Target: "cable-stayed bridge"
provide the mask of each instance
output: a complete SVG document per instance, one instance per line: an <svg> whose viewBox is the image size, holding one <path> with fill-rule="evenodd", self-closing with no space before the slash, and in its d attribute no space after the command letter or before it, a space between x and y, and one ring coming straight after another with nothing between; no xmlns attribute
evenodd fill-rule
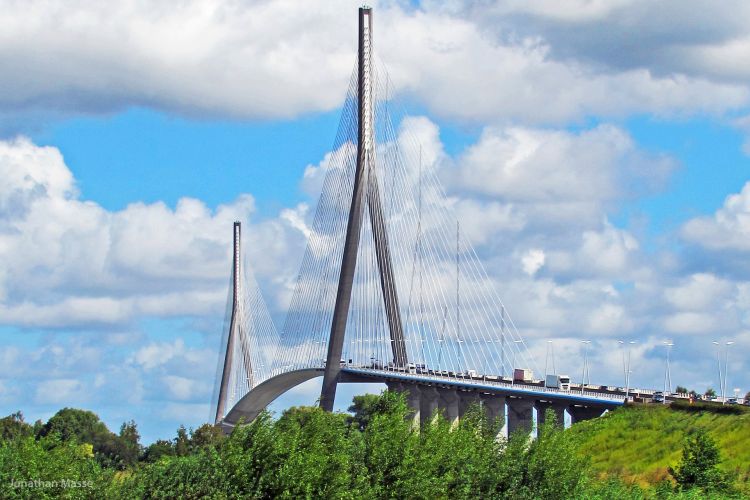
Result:
<svg viewBox="0 0 750 500"><path fill-rule="evenodd" d="M625 395L616 390L534 382L530 377L514 375L514 368L534 368L533 360L454 213L453 202L442 190L433 159L424 154L416 141L391 121L388 74L373 59L373 16L370 8L359 9L359 43L357 63L351 78L333 150L327 162L320 198L311 224L305 252L283 328L277 333L254 278L241 267L240 223L235 223L229 321L215 419L227 428L252 419L280 394L305 381L322 375L321 407L332 411L338 382L384 382L392 389L405 392L417 419L427 420L438 410L455 421L472 402L481 402L490 418L504 418L507 406L508 431L532 426L533 408L541 419L546 408L553 408L561 423L566 409L573 421L598 416L606 409L624 404Z"/></svg>

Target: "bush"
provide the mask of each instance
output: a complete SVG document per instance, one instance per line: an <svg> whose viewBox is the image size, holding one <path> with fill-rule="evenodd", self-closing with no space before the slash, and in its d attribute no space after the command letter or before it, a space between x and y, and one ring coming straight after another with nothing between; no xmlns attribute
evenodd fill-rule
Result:
<svg viewBox="0 0 750 500"><path fill-rule="evenodd" d="M682 459L677 469L670 468L669 472L674 478L680 490L686 490L697 488L707 492L731 492L731 481L727 473L720 471L718 467L721 460L718 448L712 439L701 429L697 429L692 436L688 436L683 449Z"/></svg>

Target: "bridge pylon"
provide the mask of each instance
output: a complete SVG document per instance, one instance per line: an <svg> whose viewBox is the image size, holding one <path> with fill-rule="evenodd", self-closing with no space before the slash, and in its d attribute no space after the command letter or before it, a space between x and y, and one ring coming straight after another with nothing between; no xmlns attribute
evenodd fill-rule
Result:
<svg viewBox="0 0 750 500"><path fill-rule="evenodd" d="M373 17L371 7L361 7L359 13L357 96L358 135L356 167L342 260L334 309L320 401L320 407L332 412L340 370L340 362L348 317L362 225L364 205L367 204L374 240L381 287L395 366L404 367L408 362L406 348L387 234L374 162L375 145L373 101L372 33L373 29Z"/></svg>

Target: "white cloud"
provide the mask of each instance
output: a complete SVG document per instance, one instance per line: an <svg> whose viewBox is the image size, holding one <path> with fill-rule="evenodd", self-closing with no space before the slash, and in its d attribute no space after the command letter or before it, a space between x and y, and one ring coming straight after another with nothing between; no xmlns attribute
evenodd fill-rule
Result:
<svg viewBox="0 0 750 500"><path fill-rule="evenodd" d="M241 117L287 117L339 107L344 97L356 54L356 4L344 0L311 3L302 8L292 1L254 3L217 2L209 4L193 0L166 7L156 2L127 2L104 6L88 2L64 6L44 1L13 3L0 11L0 67L5 77L0 104L6 122L54 114L108 112L132 106L143 106L190 115ZM477 8L447 9L443 5L413 8L390 2L375 5L375 48L390 69L395 84L390 92L414 95L439 114L473 120L535 124L560 123L596 115L625 115L644 112L671 113L719 112L747 105L749 95L744 62L747 49L747 29L737 32L736 18L726 14L741 7L705 5L706 16L685 15L682 8L656 9L643 4L577 8L525 7L513 4ZM690 17L694 40L664 44L650 19L663 17L663 26L686 27L673 21ZM718 18L734 30L701 41L698 20ZM633 44L632 22L647 26L652 37L639 36ZM585 44L571 34L580 31L596 42ZM611 32L623 43L614 48L605 41ZM631 61L650 56L651 64L636 64ZM600 29L606 21L612 30ZM723 32L720 22L714 31Z"/></svg>
<svg viewBox="0 0 750 500"><path fill-rule="evenodd" d="M608 201L631 196L645 189L659 188L674 168L674 161L666 157L650 155L640 151L626 131L611 125L603 124L594 128L575 133L565 131L521 128L485 128L479 141L468 149L460 158L460 170L451 180L451 185L479 193L527 203L579 203Z"/></svg>
<svg viewBox="0 0 750 500"><path fill-rule="evenodd" d="M678 286L665 289L664 293L667 301L676 308L684 310L703 311L721 306L724 301L730 298L735 288L731 282L707 273L699 273L688 277Z"/></svg>
<svg viewBox="0 0 750 500"><path fill-rule="evenodd" d="M52 379L44 382L38 385L35 394L35 402L43 404L70 404L71 401L77 401L81 399L82 385L80 381L75 379Z"/></svg>
<svg viewBox="0 0 750 500"><path fill-rule="evenodd" d="M667 75L679 73L715 81L746 82L748 74L745 62L748 52L748 27L742 20L750 14L750 7L741 0L730 0L719 4L704 0L694 1L688 9L683 2L673 0L661 2L657 8L647 0L589 1L585 0L562 3L551 1L527 2L513 1L478 5L474 2L459 1L445 4L430 1L430 6L473 21L498 38L509 37L538 36L550 44L552 60L574 59L589 62L614 70L642 68L655 75ZM637 28L637 36L632 35Z"/></svg>
<svg viewBox="0 0 750 500"><path fill-rule="evenodd" d="M284 211L279 218L248 226L247 221L255 209L252 196L242 195L233 202L210 210L199 199L181 198L173 209L160 202L151 204L133 203L120 211L110 212L95 203L79 199L73 177L58 150L52 147L39 147L23 137L9 141L0 141L0 175L4 180L0 192L0 324L51 327L106 325L123 325L143 316L203 315L220 311L226 300L226 276L231 263L231 228L234 220L245 221L245 238L254 241L248 248L256 274L275 283L283 282L296 274L286 263L297 260L304 236L295 229L304 228L305 205Z"/></svg>
<svg viewBox="0 0 750 500"><path fill-rule="evenodd" d="M543 250L539 249L530 249L522 256L521 260L523 271L532 277L545 263L545 254Z"/></svg>
<svg viewBox="0 0 750 500"><path fill-rule="evenodd" d="M669 315L664 319L664 327L667 332L679 334L695 334L708 333L720 326L717 322L717 316L708 313L696 312L680 312L675 314Z"/></svg>
<svg viewBox="0 0 750 500"><path fill-rule="evenodd" d="M184 340L178 339L171 343L152 343L139 349L133 356L133 361L142 366L146 371L167 363L175 357L184 354L185 350Z"/></svg>
<svg viewBox="0 0 750 500"><path fill-rule="evenodd" d="M682 229L682 234L685 239L694 244L710 250L734 250L744 252L750 251L750 181L743 186L740 193L730 195L726 198L722 207L711 217L704 216L695 218L687 222Z"/></svg>
<svg viewBox="0 0 750 500"><path fill-rule="evenodd" d="M163 376L163 382L171 398L182 401L197 399L206 401L210 395L209 393L211 385L211 381L198 380L186 377L170 375Z"/></svg>
<svg viewBox="0 0 750 500"><path fill-rule="evenodd" d="M670 113L719 112L747 104L748 89L738 82L713 81L701 75L687 76L679 70L665 75L653 72L650 67L632 66L605 69L599 61L592 64L585 51L578 48L562 57L555 57L557 47L546 40L544 29L532 29L522 33L511 23L497 36L485 25L484 4L476 17L457 18L438 9L402 17L390 12L382 14L390 21L388 37L378 39L379 49L387 54L386 61L398 87L405 87L413 95L426 102L437 113L467 119L477 119L489 122L559 123L595 115L625 115L642 112Z"/></svg>

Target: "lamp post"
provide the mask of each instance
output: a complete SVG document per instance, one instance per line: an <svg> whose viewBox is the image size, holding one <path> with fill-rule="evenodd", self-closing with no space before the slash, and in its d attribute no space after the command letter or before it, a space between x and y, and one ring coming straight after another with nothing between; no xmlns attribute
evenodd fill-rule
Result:
<svg viewBox="0 0 750 500"><path fill-rule="evenodd" d="M728 341L724 344L726 345L725 350L725 366L724 379L723 396L723 400L722 404L726 404L726 392L728 384L728 350L730 345L734 344L734 341Z"/></svg>
<svg viewBox="0 0 750 500"><path fill-rule="evenodd" d="M617 343L618 341L619 348L621 352L622 362L624 381L624 385L627 385L627 370L625 357L624 342L623 340L618 340Z"/></svg>
<svg viewBox="0 0 750 500"><path fill-rule="evenodd" d="M590 340L585 340L581 341L584 345L584 349L583 370L582 374L581 393L585 392L584 391L584 387L586 384L586 378L588 374L588 347L591 342Z"/></svg>
<svg viewBox="0 0 750 500"><path fill-rule="evenodd" d="M666 395L671 392L672 382L671 383L670 362L670 353L671 349L674 345L672 341L663 342L666 347L666 363L665 368L664 391L664 398L663 403L667 405Z"/></svg>
<svg viewBox="0 0 750 500"><path fill-rule="evenodd" d="M630 375L632 372L630 368L631 364L631 349L635 342L636 341L628 341L627 360L627 364L625 372L626 383L625 396L626 402L628 399L630 384Z"/></svg>
<svg viewBox="0 0 750 500"><path fill-rule="evenodd" d="M545 359L545 371L544 375L546 380L547 375L549 374L548 370L550 358L551 359L552 371L553 374L556 373L555 361L554 356L554 348L552 340L547 340L547 349Z"/></svg>
<svg viewBox="0 0 750 500"><path fill-rule="evenodd" d="M723 383L723 377L721 368L720 355L721 346L719 342L718 341L714 341L712 342L715 346L716 344L717 352L716 350L717 358L717 365L719 380L719 393L721 394L722 393Z"/></svg>

